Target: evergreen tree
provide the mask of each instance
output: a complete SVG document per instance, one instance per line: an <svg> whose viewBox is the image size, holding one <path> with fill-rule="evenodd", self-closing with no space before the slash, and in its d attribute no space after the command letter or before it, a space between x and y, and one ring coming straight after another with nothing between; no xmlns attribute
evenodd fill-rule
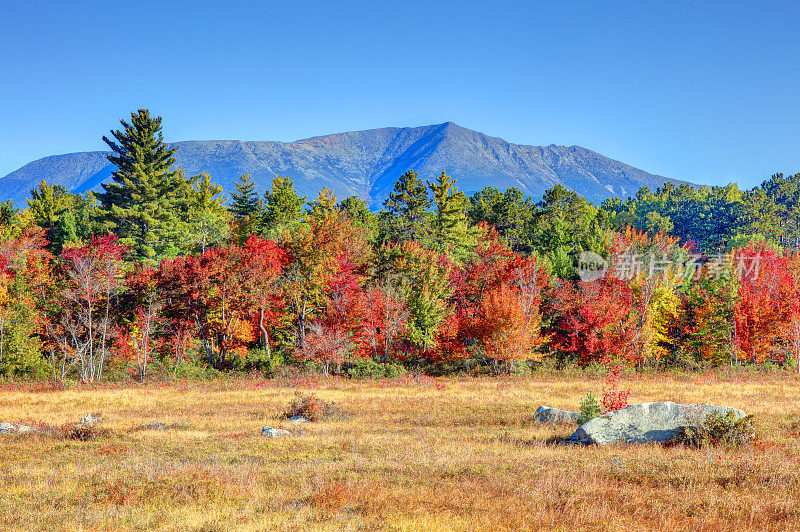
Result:
<svg viewBox="0 0 800 532"><path fill-rule="evenodd" d="M502 192L495 187L486 187L470 197L470 205L468 209L468 215L473 225L485 222L496 229L506 240L514 250L529 250L529 243L524 240L524 229L530 221L533 210L533 206L529 197L525 197L521 191L513 187Z"/></svg>
<svg viewBox="0 0 800 532"><path fill-rule="evenodd" d="M265 228L268 233L277 235L297 225L303 219L303 207L307 200L306 196L301 198L294 187L294 183L290 178L278 176L272 180L272 190L265 193Z"/></svg>
<svg viewBox="0 0 800 532"><path fill-rule="evenodd" d="M428 210L431 206L426 187L415 171L410 170L399 178L388 198L384 203L384 207L392 218L389 222L389 233L394 240L401 241L407 240L416 241L422 240L428 234L427 221Z"/></svg>
<svg viewBox="0 0 800 532"><path fill-rule="evenodd" d="M239 242L244 242L251 235L257 233L263 220L264 212L264 207L255 188L255 184L250 174L248 173L239 177L235 184L235 192L232 193L232 203L229 210L233 216L236 223L236 231Z"/></svg>
<svg viewBox="0 0 800 532"><path fill-rule="evenodd" d="M85 196L78 194L72 194L60 185L50 185L42 180L37 189L31 190L31 195L27 200L28 208L36 224L44 229L48 243L48 249L55 254L60 254L65 245L77 245L81 241L90 238L91 234L99 229L95 224L93 219L96 211L96 201L92 192L87 192Z"/></svg>
<svg viewBox="0 0 800 532"><path fill-rule="evenodd" d="M350 196L341 201L338 206L339 211L346 215L348 219L358 225L371 228L374 224L375 216L370 210L366 202L358 196Z"/></svg>
<svg viewBox="0 0 800 532"><path fill-rule="evenodd" d="M428 185L434 196L434 202L436 207L435 216L432 226L432 235L435 248L446 253L458 262L463 261L476 246L479 230L475 228L470 228L465 210L469 203L467 197L455 187L456 180L442 172L435 182L428 182Z"/></svg>
<svg viewBox="0 0 800 532"><path fill-rule="evenodd" d="M104 192L98 195L100 203L100 216L106 229L117 234L121 243L130 249L133 260L154 263L176 251L176 247L181 238L180 215L185 202L187 183L182 173L173 169L175 148L168 148L164 142L161 127L161 117L151 118L148 110L142 109L132 114L130 124L121 119L122 130L110 131L115 140L102 136L113 152L107 159L118 167L113 173L111 183L103 184Z"/></svg>
<svg viewBox="0 0 800 532"><path fill-rule="evenodd" d="M223 190L222 186L212 182L209 174L203 173L193 179L195 185L189 192L189 203L187 225L187 239L191 244L189 251L198 251L202 253L210 246L220 243L227 238L229 231L229 223L230 215L223 205L227 199L220 196Z"/></svg>

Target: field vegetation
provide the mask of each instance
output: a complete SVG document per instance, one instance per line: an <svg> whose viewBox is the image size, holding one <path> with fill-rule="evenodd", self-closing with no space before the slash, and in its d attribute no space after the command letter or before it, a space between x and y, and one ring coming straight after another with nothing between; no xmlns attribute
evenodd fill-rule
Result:
<svg viewBox="0 0 800 532"><path fill-rule="evenodd" d="M0 517L3 529L208 530L471 530L482 529L627 530L800 530L800 402L800 379L788 372L722 370L705 374L626 373L621 378L633 402L660 400L731 405L756 415L757 441L739 448L635 446L581 447L560 444L576 427L536 423L532 415L539 404L574 410L588 389L599 393L604 380L585 371L557 374L541 372L529 377L435 378L406 375L395 379L357 380L337 377L299 376L266 380L257 376L206 381L180 380L167 383L73 385L62 389L41 383L4 384L0 393L0 419L48 427L74 422L90 411L104 414L95 439L82 440L51 432L2 436ZM296 427L280 417L299 395L312 395L336 407L341 414ZM292 437L269 439L259 435L264 425L292 430ZM163 426L147 428L156 420Z"/></svg>

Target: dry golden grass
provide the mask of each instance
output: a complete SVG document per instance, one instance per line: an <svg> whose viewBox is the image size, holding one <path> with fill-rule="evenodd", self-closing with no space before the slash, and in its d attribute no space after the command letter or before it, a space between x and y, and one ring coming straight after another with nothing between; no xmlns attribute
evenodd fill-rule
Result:
<svg viewBox="0 0 800 532"><path fill-rule="evenodd" d="M254 530L290 529L405 530L551 529L560 530L781 530L800 529L800 382L796 377L740 378L723 382L710 377L639 376L630 382L633 402L665 400L727 404L756 414L762 440L741 450L634 447L580 448L555 444L574 428L542 426L530 421L538 404L574 409L587 390L600 391L601 381L582 378L430 379L389 382L321 381L313 389L266 381L246 380L43 392L26 385L4 386L0 396L0 421L58 424L77 421L84 413L102 411L109 436L93 441L58 440L44 435L0 436L2 448L0 524L4 529L51 530L109 529ZM285 439L266 439L259 436L262 425L291 427L277 418L299 389L341 407L348 417L305 425L304 434ZM179 425L163 432L139 429L154 420Z"/></svg>

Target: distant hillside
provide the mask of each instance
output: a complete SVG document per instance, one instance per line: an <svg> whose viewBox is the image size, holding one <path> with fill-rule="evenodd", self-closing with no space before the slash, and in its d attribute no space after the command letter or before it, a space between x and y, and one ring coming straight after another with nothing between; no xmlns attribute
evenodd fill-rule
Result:
<svg viewBox="0 0 800 532"><path fill-rule="evenodd" d="M653 188L675 180L652 174L578 146L534 146L518 145L447 122L443 124L409 128L386 128L328 135L285 143L272 141L185 141L177 143L177 163L191 176L205 171L229 193L236 178L243 173L251 173L262 190L266 189L276 174L291 177L302 194L313 198L323 186L331 187L340 199L355 194L367 200L373 208L379 207L400 175L409 169L414 169L425 179L431 179L443 171L457 178L459 188L469 194L490 185L503 189L515 187L536 198L557 182L597 202L608 197L633 195L642 185ZM98 151L49 156L30 163L0 179L0 200L12 198L17 206L24 206L29 192L43 179L52 184L59 184L72 191L100 190L100 183L109 178L114 167L106 159L106 153Z"/></svg>

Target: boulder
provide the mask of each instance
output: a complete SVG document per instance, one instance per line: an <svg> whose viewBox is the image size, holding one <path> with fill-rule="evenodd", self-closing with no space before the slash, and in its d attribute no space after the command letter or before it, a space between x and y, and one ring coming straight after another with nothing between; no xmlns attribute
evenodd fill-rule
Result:
<svg viewBox="0 0 800 532"><path fill-rule="evenodd" d="M536 411L534 418L537 421L543 423L576 423L580 415L579 412L575 412L557 409L544 406L539 406Z"/></svg>
<svg viewBox="0 0 800 532"><path fill-rule="evenodd" d="M675 438L682 428L699 428L712 412L717 412L723 416L733 411L736 419L741 419L747 415L741 410L725 406L682 404L671 402L652 402L631 405L625 408L601 415L581 425L568 440L570 443L593 444L604 445L614 443L648 443L652 442L663 443Z"/></svg>
<svg viewBox="0 0 800 532"><path fill-rule="evenodd" d="M93 425L101 422L102 418L102 413L91 413L85 415L81 418L80 423L84 425Z"/></svg>
<svg viewBox="0 0 800 532"><path fill-rule="evenodd" d="M28 426L11 423L0 423L0 434L21 434L38 431L35 427Z"/></svg>
<svg viewBox="0 0 800 532"><path fill-rule="evenodd" d="M261 432L262 436L272 438L278 438L287 436L291 436L290 432L282 429L278 429L267 426L263 427Z"/></svg>

